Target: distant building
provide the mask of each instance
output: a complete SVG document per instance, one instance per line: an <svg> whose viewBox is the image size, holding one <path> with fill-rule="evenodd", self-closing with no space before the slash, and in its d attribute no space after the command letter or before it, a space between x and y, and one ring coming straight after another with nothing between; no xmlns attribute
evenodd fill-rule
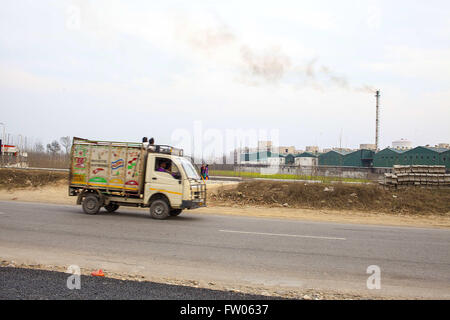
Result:
<svg viewBox="0 0 450 320"><path fill-rule="evenodd" d="M0 164L7 167L28 167L28 153L20 150L17 146L11 145L0 145Z"/></svg>
<svg viewBox="0 0 450 320"><path fill-rule="evenodd" d="M436 147L440 149L450 149L450 143L441 143L436 146Z"/></svg>
<svg viewBox="0 0 450 320"><path fill-rule="evenodd" d="M272 141L258 141L258 148L257 148L259 152L270 151L272 151L272 147L273 147Z"/></svg>
<svg viewBox="0 0 450 320"><path fill-rule="evenodd" d="M310 153L314 153L312 154L317 153L315 154L319 153L320 150L318 146L306 146L306 150L305 151Z"/></svg>
<svg viewBox="0 0 450 320"><path fill-rule="evenodd" d="M277 156L273 156L267 159L267 163L271 166L280 166L285 164L285 158L282 156L275 157Z"/></svg>
<svg viewBox="0 0 450 320"><path fill-rule="evenodd" d="M375 151L376 149L376 145L374 144L360 144L360 149L372 150Z"/></svg>
<svg viewBox="0 0 450 320"><path fill-rule="evenodd" d="M394 141L392 143L392 147L393 149L402 150L409 150L413 148L413 145L411 141L404 139L400 139L402 140Z"/></svg>
<svg viewBox="0 0 450 320"><path fill-rule="evenodd" d="M319 165L318 164L318 156L315 154L307 152L303 152L305 153L300 154L295 157L295 165L300 166L310 166L310 167Z"/></svg>
<svg viewBox="0 0 450 320"><path fill-rule="evenodd" d="M283 155L294 154L295 154L295 146L285 147L280 147L282 146L278 147L278 153Z"/></svg>
<svg viewBox="0 0 450 320"><path fill-rule="evenodd" d="M355 151L357 151L350 148L340 148L334 147L336 148L332 148L332 151L347 153L349 153Z"/></svg>

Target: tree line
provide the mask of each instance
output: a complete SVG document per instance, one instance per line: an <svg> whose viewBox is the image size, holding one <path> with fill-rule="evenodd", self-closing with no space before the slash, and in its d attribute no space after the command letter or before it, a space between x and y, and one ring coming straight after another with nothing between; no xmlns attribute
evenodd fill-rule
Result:
<svg viewBox="0 0 450 320"><path fill-rule="evenodd" d="M36 142L31 150L28 150L28 166L31 167L59 168L69 168L70 157L70 153L72 145L72 138L69 136L64 136L57 140L56 139L44 146L44 145L41 141Z"/></svg>

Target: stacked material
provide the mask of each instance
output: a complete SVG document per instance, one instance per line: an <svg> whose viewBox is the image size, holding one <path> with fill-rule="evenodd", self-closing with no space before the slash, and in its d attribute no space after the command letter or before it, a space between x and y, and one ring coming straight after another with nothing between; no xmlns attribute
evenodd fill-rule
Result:
<svg viewBox="0 0 450 320"><path fill-rule="evenodd" d="M445 166L436 166L416 165L413 166L394 166L393 173L386 173L384 179L385 180L380 183L387 186L414 186L412 185L421 186L450 186L450 174L446 174L446 170Z"/></svg>

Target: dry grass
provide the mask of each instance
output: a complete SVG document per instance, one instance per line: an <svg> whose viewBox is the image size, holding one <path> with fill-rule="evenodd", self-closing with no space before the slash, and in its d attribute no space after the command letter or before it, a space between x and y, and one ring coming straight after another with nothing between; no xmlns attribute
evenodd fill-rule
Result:
<svg viewBox="0 0 450 320"><path fill-rule="evenodd" d="M59 154L53 155L46 153L28 152L28 163L29 167L40 168L53 168L64 169L69 168L70 164L70 159L69 155L63 154Z"/></svg>
<svg viewBox="0 0 450 320"><path fill-rule="evenodd" d="M245 206L268 206L313 209L352 210L371 212L377 212L422 215L429 214L450 215L450 189L436 189L414 188L395 190L387 190L377 185L360 185L338 184L329 185L321 184L310 184L283 182L274 182L256 181L241 183L233 190L220 190L216 193L210 195L212 201L218 203L238 204Z"/></svg>
<svg viewBox="0 0 450 320"><path fill-rule="evenodd" d="M0 189L8 189L8 190L20 188L31 187L40 187L45 186L56 183L62 180L68 180L68 173L64 172L36 171L29 170L11 169L0 169Z"/></svg>

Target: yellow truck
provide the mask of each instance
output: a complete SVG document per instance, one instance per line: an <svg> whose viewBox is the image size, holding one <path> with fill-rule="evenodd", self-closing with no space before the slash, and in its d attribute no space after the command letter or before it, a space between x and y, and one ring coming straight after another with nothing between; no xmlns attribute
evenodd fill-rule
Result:
<svg viewBox="0 0 450 320"><path fill-rule="evenodd" d="M109 141L96 141L74 137L71 152L69 182L69 196L77 196L77 204L81 206L86 214L97 214L103 206L108 212L115 212L120 206L143 207L149 207L151 218L158 219L165 219L171 216L177 216L185 209L193 209L206 206L206 185L189 159L183 156L183 150L164 145L149 145L145 143L113 142Z"/></svg>

